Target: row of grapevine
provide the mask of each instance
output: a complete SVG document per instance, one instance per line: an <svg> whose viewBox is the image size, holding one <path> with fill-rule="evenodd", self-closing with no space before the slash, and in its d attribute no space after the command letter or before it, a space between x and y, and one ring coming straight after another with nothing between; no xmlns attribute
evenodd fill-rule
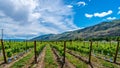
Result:
<svg viewBox="0 0 120 68"><path fill-rule="evenodd" d="M11 60L15 60L22 56L28 52L31 52L29 51L33 50L34 46L34 42L30 41L18 41L20 42L16 41L4 41L4 44L5 56L7 59L8 64L9 63L13 61ZM37 56L38 56L40 52L41 52L45 45L47 43L43 43L43 44L41 42L37 42L36 46L37 45L36 49L37 47L36 51L37 50L36 52ZM1 50L0 51L1 53L0 58L0 62L2 62L4 58L3 59L2 50L2 46L0 45ZM44 46L40 46L42 45L44 45Z"/></svg>
<svg viewBox="0 0 120 68"><path fill-rule="evenodd" d="M116 64L120 65L120 61L119 63L120 58L119 55L120 57L120 52L119 41L109 41L111 42L103 41L96 41L92 42L92 48L91 46L92 49L90 49L91 42L87 41L74 41L74 43L73 41L71 45L71 42L68 42L67 45L67 49L71 50L78 54L84 58L88 59L91 57L87 55L90 55L90 52L92 57L93 56L94 56L102 59L110 62L114 62ZM89 51L91 50L91 52Z"/></svg>
<svg viewBox="0 0 120 68"><path fill-rule="evenodd" d="M31 64L35 62L34 60L36 59L32 60L32 57L35 57L34 53L35 54L33 47L31 51L27 56L23 57L24 58L20 60L12 65L11 68L15 68L18 67L23 68L21 67L25 68L23 67L27 66L31 67L35 65L33 64ZM40 57L39 56L40 52L41 53L43 49L46 45L46 43L42 43L38 41L39 42L34 41L36 42L36 54L37 54L36 58ZM33 45L34 48L34 43L32 43ZM38 63L38 58L37 60ZM29 63L30 61L31 63ZM28 58L29 58L29 59L28 60Z"/></svg>

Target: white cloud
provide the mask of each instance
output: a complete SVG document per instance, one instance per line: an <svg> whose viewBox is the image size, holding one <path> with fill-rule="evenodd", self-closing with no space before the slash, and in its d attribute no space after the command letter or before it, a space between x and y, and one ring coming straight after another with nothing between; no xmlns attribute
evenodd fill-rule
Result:
<svg viewBox="0 0 120 68"><path fill-rule="evenodd" d="M107 20L112 20L116 19L116 17L108 17Z"/></svg>
<svg viewBox="0 0 120 68"><path fill-rule="evenodd" d="M99 12L92 14L85 13L85 16L89 18L96 17L104 17L109 15L113 13L113 12L114 11L110 10L106 12L97 13Z"/></svg>
<svg viewBox="0 0 120 68"><path fill-rule="evenodd" d="M87 14L87 13L84 15L88 18L92 18L94 16L91 14Z"/></svg>
<svg viewBox="0 0 120 68"><path fill-rule="evenodd" d="M8 38L20 38L31 37L38 35L52 33L58 33L78 28L73 22L73 17L72 6L66 7L66 5L61 1L63 0L8 0L0 0L0 29L3 28L4 30L5 36ZM54 4L51 3L55 2L54 3Z"/></svg>
<svg viewBox="0 0 120 68"><path fill-rule="evenodd" d="M68 8L73 8L73 6L71 5L67 5Z"/></svg>
<svg viewBox="0 0 120 68"><path fill-rule="evenodd" d="M112 10L110 10L107 12L95 13L94 14L95 17L104 17L108 15L112 14Z"/></svg>
<svg viewBox="0 0 120 68"><path fill-rule="evenodd" d="M120 7L118 7L118 11L119 10L117 14L120 14Z"/></svg>
<svg viewBox="0 0 120 68"><path fill-rule="evenodd" d="M81 1L77 2L77 5L80 6L85 6L87 4L85 2Z"/></svg>
<svg viewBox="0 0 120 68"><path fill-rule="evenodd" d="M117 8L120 10L120 7Z"/></svg>
<svg viewBox="0 0 120 68"><path fill-rule="evenodd" d="M118 11L118 14L120 14L120 11Z"/></svg>

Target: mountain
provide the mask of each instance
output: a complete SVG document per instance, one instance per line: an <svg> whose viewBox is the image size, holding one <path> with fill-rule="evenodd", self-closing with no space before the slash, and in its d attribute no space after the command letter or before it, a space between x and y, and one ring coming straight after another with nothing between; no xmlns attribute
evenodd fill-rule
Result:
<svg viewBox="0 0 120 68"><path fill-rule="evenodd" d="M34 40L45 40L43 41L52 40L68 40L73 39L71 40L82 38L89 39L87 38L92 38L107 37L120 36L120 19L111 21L104 22L100 22L102 23L93 26L87 27L86 28L73 31L66 32L59 34L52 34L44 35L31 39Z"/></svg>
<svg viewBox="0 0 120 68"><path fill-rule="evenodd" d="M51 40L51 38L53 38L55 34L45 34L47 35L42 35L34 38L30 40Z"/></svg>

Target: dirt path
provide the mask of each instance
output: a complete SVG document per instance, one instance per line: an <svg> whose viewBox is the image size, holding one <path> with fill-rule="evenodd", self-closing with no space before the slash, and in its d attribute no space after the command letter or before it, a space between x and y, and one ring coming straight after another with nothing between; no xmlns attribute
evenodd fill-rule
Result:
<svg viewBox="0 0 120 68"><path fill-rule="evenodd" d="M25 66L21 67L24 68L29 68L33 65L34 59L34 55L28 62Z"/></svg>
<svg viewBox="0 0 120 68"><path fill-rule="evenodd" d="M65 62L65 66L64 64L63 68L77 68L75 66L66 59Z"/></svg>
<svg viewBox="0 0 120 68"><path fill-rule="evenodd" d="M29 54L31 51L27 53L23 55L23 56L16 60L10 63L4 64L0 66L0 67L5 68L10 68L13 64L21 59Z"/></svg>
<svg viewBox="0 0 120 68"><path fill-rule="evenodd" d="M92 58L91 59L94 59L96 62L93 61L91 61L91 64L88 63L88 60L87 60L79 55L78 54L76 54L73 52L72 51L67 51L70 54L76 57L77 58L82 61L89 65L89 68L103 68L103 66L101 65L100 64L99 61L97 60L97 58L95 58L95 57L91 56ZM99 63L98 65L97 63ZM97 63L96 62L97 62Z"/></svg>
<svg viewBox="0 0 120 68"><path fill-rule="evenodd" d="M101 57L97 56L93 56L92 54L92 58L93 57L100 60L106 61L106 62L114 64L119 66L120 64L118 63L110 62L107 58L106 60ZM105 68L105 67L101 65L102 68L104 67ZM100 65L101 64L97 65L100 66Z"/></svg>
<svg viewBox="0 0 120 68"><path fill-rule="evenodd" d="M0 55L0 66L4 63L4 59L2 59L3 57L4 56Z"/></svg>
<svg viewBox="0 0 120 68"><path fill-rule="evenodd" d="M45 66L44 67L45 62L44 64L44 60L46 48L46 46L41 53L39 57L40 61L39 59L37 66L34 68L44 68Z"/></svg>
<svg viewBox="0 0 120 68"><path fill-rule="evenodd" d="M55 63L59 66L56 68L61 68L60 64L56 61L58 61L57 58L54 53L52 49L51 47L51 49L53 56Z"/></svg>
<svg viewBox="0 0 120 68"><path fill-rule="evenodd" d="M59 63L60 68L77 68L75 66L66 59L64 66L62 66L62 62L61 58L58 54L57 50L53 48L52 50L57 62Z"/></svg>

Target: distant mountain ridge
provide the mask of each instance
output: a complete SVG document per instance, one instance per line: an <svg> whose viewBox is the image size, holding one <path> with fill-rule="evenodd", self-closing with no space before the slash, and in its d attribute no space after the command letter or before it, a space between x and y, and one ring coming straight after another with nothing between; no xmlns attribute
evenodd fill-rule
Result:
<svg viewBox="0 0 120 68"><path fill-rule="evenodd" d="M74 31L65 32L60 34L52 34L42 35L34 38L31 40L40 40L44 41L55 40L73 40L77 38L86 38L84 39L91 38L106 37L112 36L110 37L115 36L120 36L120 19L117 20L110 21L106 22L103 22L99 24L93 26L87 27L83 29L79 29Z"/></svg>

